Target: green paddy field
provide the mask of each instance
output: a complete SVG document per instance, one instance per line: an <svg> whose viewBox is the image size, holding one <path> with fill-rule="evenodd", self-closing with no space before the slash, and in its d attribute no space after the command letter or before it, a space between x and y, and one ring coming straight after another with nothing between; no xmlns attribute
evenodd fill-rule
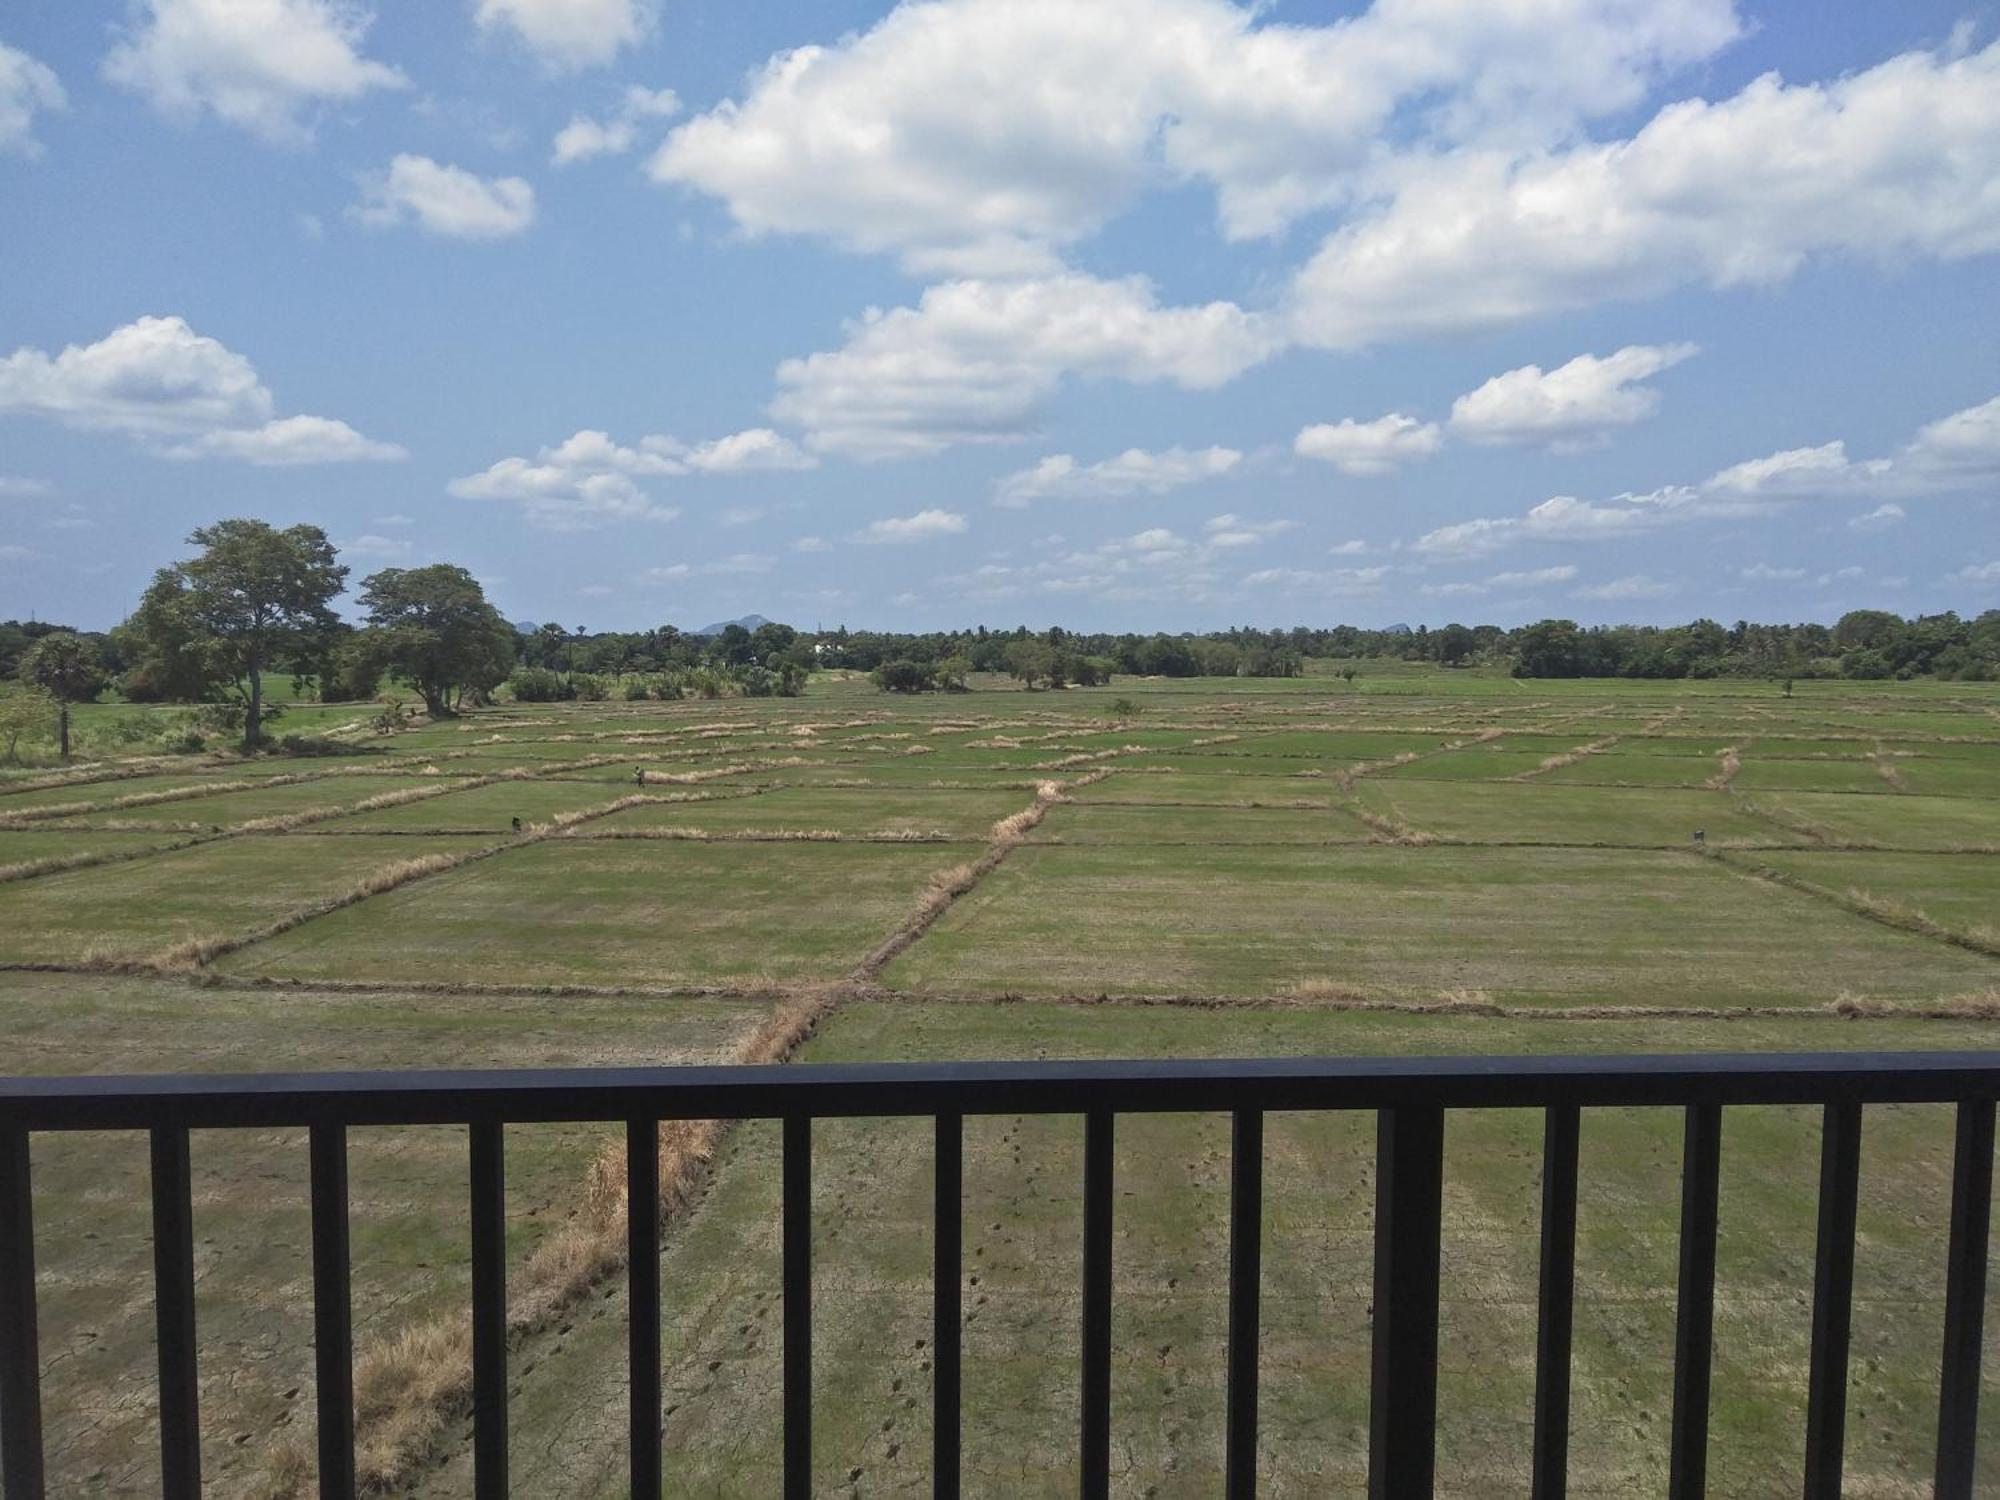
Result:
<svg viewBox="0 0 2000 1500"><path fill-rule="evenodd" d="M498 708L384 737L350 728L351 756L247 763L216 756L0 775L0 1071L46 1073L739 1061L777 1018L812 1011L793 1056L806 1060L1992 1048L2000 1043L2000 688L1976 684L1537 681L1364 666L1360 679L1121 681L1106 689L891 699L857 682L818 681L805 699ZM1001 1116L968 1124L964 1294L967 1493L1072 1494L1081 1123ZM832 1496L928 1492L929 1134L920 1124L853 1121L816 1131L817 1490ZM1113 1487L1124 1496L1210 1496L1220 1487L1228 1122L1193 1115L1121 1121L1117 1157ZM1366 1479L1373 1121L1273 1116L1267 1137L1263 1493L1358 1496ZM310 1493L312 1398L304 1143L287 1132L194 1140L205 1470L218 1497ZM141 1497L158 1491L143 1139L37 1139L34 1157L52 1492ZM669 1467L674 1494L768 1495L779 1473L777 1132L753 1123L722 1132L662 1255ZM1611 1497L1663 1491L1669 1422L1681 1122L1666 1111L1603 1110L1584 1118L1572 1494ZM1726 1118L1710 1493L1764 1498L1799 1486L1818 1145L1813 1113L1737 1110ZM1524 1495L1533 1370L1540 1120L1491 1111L1448 1122L1439 1492ZM1952 1134L1947 1111L1882 1107L1866 1119L1847 1467L1853 1496L1928 1494ZM366 1359L462 1319L467 1281L462 1131L357 1132L353 1166L357 1332ZM517 1310L512 1433L517 1494L623 1496L623 1274L611 1269L559 1302ZM603 1130L547 1127L509 1132L510 1248L523 1266L582 1212ZM468 1421L448 1392L412 1436L371 1439L386 1493L469 1496ZM2000 1394L1986 1402L1983 1485L2000 1490Z"/></svg>

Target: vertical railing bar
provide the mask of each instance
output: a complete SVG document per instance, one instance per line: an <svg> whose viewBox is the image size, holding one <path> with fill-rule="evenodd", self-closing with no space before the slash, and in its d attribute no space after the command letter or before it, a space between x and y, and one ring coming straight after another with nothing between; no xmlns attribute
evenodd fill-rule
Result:
<svg viewBox="0 0 2000 1500"><path fill-rule="evenodd" d="M1112 1313L1113 1114L1107 1109L1091 1109L1085 1116L1080 1399L1080 1493L1085 1500L1104 1500L1109 1494L1111 1349Z"/></svg>
<svg viewBox="0 0 2000 1500"><path fill-rule="evenodd" d="M1575 1104L1555 1104L1545 1110L1537 1342L1531 1500L1563 1500L1566 1495L1573 1335L1580 1110Z"/></svg>
<svg viewBox="0 0 2000 1500"><path fill-rule="evenodd" d="M150 1143L162 1483L163 1500L198 1500L202 1492L189 1134L185 1127L161 1126L151 1130Z"/></svg>
<svg viewBox="0 0 2000 1500"><path fill-rule="evenodd" d="M1441 1107L1414 1105L1378 1111L1373 1330L1368 1494L1371 1500L1426 1500L1434 1493L1437 1363L1441 1245L1443 1114Z"/></svg>
<svg viewBox="0 0 2000 1500"><path fill-rule="evenodd" d="M662 1483L660 1228L659 1128L657 1120L640 1119L627 1122L627 1203L629 1311L628 1348L630 1432L630 1487L633 1500L658 1500Z"/></svg>
<svg viewBox="0 0 2000 1500"><path fill-rule="evenodd" d="M323 1500L352 1500L355 1493L349 1207L346 1131L344 1125L325 1123L310 1126L309 1139L319 1493Z"/></svg>
<svg viewBox="0 0 2000 1500"><path fill-rule="evenodd" d="M1803 1494L1806 1500L1840 1500L1842 1486L1862 1114L1860 1103L1846 1100L1824 1106Z"/></svg>
<svg viewBox="0 0 2000 1500"><path fill-rule="evenodd" d="M0 1490L8 1500L42 1500L45 1493L29 1133L16 1126L0 1126Z"/></svg>
<svg viewBox="0 0 2000 1500"><path fill-rule="evenodd" d="M1719 1184L1721 1106L1704 1103L1687 1106L1685 1119L1674 1392L1668 1490L1670 1500L1698 1500L1705 1494L1712 1350L1714 1280Z"/></svg>
<svg viewBox="0 0 2000 1500"><path fill-rule="evenodd" d="M472 1122L468 1131L472 1299L474 1493L478 1500L505 1500L509 1487L508 1467L507 1316L504 1127L499 1122Z"/></svg>
<svg viewBox="0 0 2000 1500"><path fill-rule="evenodd" d="M812 1245L812 1118L806 1115L787 1115L783 1125L782 1293L783 1323L783 1494L786 1500L812 1500Z"/></svg>
<svg viewBox="0 0 2000 1500"><path fill-rule="evenodd" d="M1994 1153L1995 1103L1989 1098L1961 1101L1957 1114L1934 1494L1937 1500L1971 1500L1973 1491Z"/></svg>
<svg viewBox="0 0 2000 1500"><path fill-rule="evenodd" d="M933 1493L937 1500L957 1500L961 1486L961 1297L963 1210L963 1120L958 1113L940 1113L935 1121L933 1316Z"/></svg>
<svg viewBox="0 0 2000 1500"><path fill-rule="evenodd" d="M1253 1500L1257 1486L1257 1460L1262 1214L1263 1112L1239 1108L1232 1115L1225 1486L1227 1500Z"/></svg>

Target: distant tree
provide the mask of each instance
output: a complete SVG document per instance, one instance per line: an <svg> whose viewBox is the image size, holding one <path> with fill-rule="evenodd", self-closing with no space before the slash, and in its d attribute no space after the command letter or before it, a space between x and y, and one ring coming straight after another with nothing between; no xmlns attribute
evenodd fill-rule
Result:
<svg viewBox="0 0 2000 1500"><path fill-rule="evenodd" d="M1440 664L1455 667L1472 655L1476 649L1476 639L1471 629L1460 624L1451 623L1442 628L1432 640Z"/></svg>
<svg viewBox="0 0 2000 1500"><path fill-rule="evenodd" d="M899 658L880 664L871 675L877 686L884 692L901 693L918 693L932 690L936 684L932 669L925 664L906 658Z"/></svg>
<svg viewBox="0 0 2000 1500"><path fill-rule="evenodd" d="M935 670L936 684L940 691L963 692L967 690L969 676L973 670L973 664L969 657L960 653L954 653L937 663Z"/></svg>
<svg viewBox="0 0 2000 1500"><path fill-rule="evenodd" d="M0 694L0 751L8 762L19 763L19 742L24 738L37 737L56 721L62 709L52 695L37 687L24 686L18 690Z"/></svg>
<svg viewBox="0 0 2000 1500"><path fill-rule="evenodd" d="M177 568L159 569L133 614L111 632L111 638L127 663L118 685L126 699L136 702L204 702L215 698L227 685L228 676L216 643L193 616L188 586Z"/></svg>
<svg viewBox="0 0 2000 1500"><path fill-rule="evenodd" d="M480 583L462 567L440 563L412 569L386 569L365 579L359 601L368 610L369 636L381 662L416 688L433 718L454 714L467 690L483 695L505 680L515 661L515 630L486 599Z"/></svg>
<svg viewBox="0 0 2000 1500"><path fill-rule="evenodd" d="M255 519L230 519L194 531L189 540L203 551L175 568L185 591L185 617L208 642L228 679L246 684L243 746L247 751L261 744L264 717L263 674L274 667L319 658L340 625L329 604L342 589L348 570L337 563L335 549L320 528L304 524L281 530Z"/></svg>
<svg viewBox="0 0 2000 1500"><path fill-rule="evenodd" d="M1003 657L1008 674L1023 683L1026 688L1033 690L1038 682L1052 681L1056 668L1056 652L1044 642L1028 639L1010 642L1005 649Z"/></svg>
<svg viewBox="0 0 2000 1500"><path fill-rule="evenodd" d="M74 632L61 632L41 637L23 654L18 671L23 682L49 695L57 705L60 757L66 761L70 758L70 705L93 700L106 684L99 652L93 644Z"/></svg>

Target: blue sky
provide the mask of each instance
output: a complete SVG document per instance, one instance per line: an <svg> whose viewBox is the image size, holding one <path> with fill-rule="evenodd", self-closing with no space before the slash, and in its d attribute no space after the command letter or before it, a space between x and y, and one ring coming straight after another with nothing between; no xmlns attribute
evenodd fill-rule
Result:
<svg viewBox="0 0 2000 1500"><path fill-rule="evenodd" d="M1849 607L1975 611L2000 605L2000 16L1992 4L1783 4L1725 0L1410 0L1241 7L1224 0L988 0L750 6L693 0L456 0L373 9L339 0L137 0L0 8L0 613L109 626L197 524L236 513L323 524L357 572L444 559L472 567L509 616L624 629L760 612L807 626L1047 625L1133 629L1399 621L1830 619Z"/></svg>

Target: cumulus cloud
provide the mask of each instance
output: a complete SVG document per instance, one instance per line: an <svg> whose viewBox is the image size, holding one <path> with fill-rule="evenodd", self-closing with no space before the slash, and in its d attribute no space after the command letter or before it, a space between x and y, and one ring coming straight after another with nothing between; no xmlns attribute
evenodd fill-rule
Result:
<svg viewBox="0 0 2000 1500"><path fill-rule="evenodd" d="M1705 519L1764 514L1790 503L1811 499L1871 499L1890 494L1904 498L1961 493L2000 483L2000 397L1927 424L1892 456L1858 461L1848 458L1843 441L1788 450L1728 466L1695 485L1668 485L1649 492L1620 494L1602 502L1557 495L1514 517L1484 517L1448 525L1424 534L1412 545L1420 552L1437 556L1481 556L1524 540L1590 540L1622 537L1669 525ZM1870 530L1892 525L1903 518L1902 506L1887 502L1851 524Z"/></svg>
<svg viewBox="0 0 2000 1500"><path fill-rule="evenodd" d="M1219 446L1194 451L1178 446L1157 452L1134 448L1095 464L1079 465L1071 454L1049 455L1030 468L1002 477L995 485L994 504L1007 508L1021 508L1038 499L1118 499L1141 493L1155 495L1228 474L1242 461L1241 451Z"/></svg>
<svg viewBox="0 0 2000 1500"><path fill-rule="evenodd" d="M48 481L37 478L0 474L0 498L36 498L54 494L55 487Z"/></svg>
<svg viewBox="0 0 2000 1500"><path fill-rule="evenodd" d="M321 106L354 100L375 89L404 87L408 81L394 68L363 57L359 50L373 17L347 0L135 0L132 17L103 63L106 78L140 95L169 118L191 121L206 111L273 144L299 145L311 138L310 112Z"/></svg>
<svg viewBox="0 0 2000 1500"><path fill-rule="evenodd" d="M2000 45L1965 55L1914 51L1828 84L1786 85L1775 74L1761 77L1730 99L1669 104L1630 139L1521 154L1486 144L1396 159L1381 170L1387 204L1332 233L1296 278L1290 293L1296 334L1315 346L1350 347L1395 337L1501 324L1612 299L1651 296L1688 283L1720 287L1775 284L1815 257L1959 259L2000 249Z"/></svg>
<svg viewBox="0 0 2000 1500"><path fill-rule="evenodd" d="M865 33L776 55L752 76L746 92L676 129L651 163L654 177L718 196L744 230L817 234L859 251L897 253L915 269L989 275L1049 269L1059 248L1087 236L1152 185L1195 181L1215 191L1221 229L1232 238L1272 234L1302 214L1343 202L1388 129L1447 143L1490 136L1560 139L1577 121L1632 106L1661 72L1712 54L1740 32L1731 0L1551 0L1531 5L1477 6L1450 0L1381 0L1362 14L1320 26L1265 24L1257 8L1215 0L933 0L898 6Z"/></svg>
<svg viewBox="0 0 2000 1500"><path fill-rule="evenodd" d="M1392 570L1384 564L1363 568L1308 569L1288 567L1261 569L1245 574L1241 582L1253 590L1293 593L1308 592L1316 595L1354 599L1381 597L1386 592L1383 585Z"/></svg>
<svg viewBox="0 0 2000 1500"><path fill-rule="evenodd" d="M679 112L680 100L672 89L653 90L635 85L627 88L617 109L603 119L577 114L554 138L551 161L558 166L606 155L622 155L633 148L643 121L668 118Z"/></svg>
<svg viewBox="0 0 2000 1500"><path fill-rule="evenodd" d="M1498 572L1485 579L1487 586L1498 589L1532 589L1573 580L1579 571L1574 565L1555 565L1536 569Z"/></svg>
<svg viewBox="0 0 2000 1500"><path fill-rule="evenodd" d="M855 540L873 544L895 544L916 542L965 532L969 527L965 515L933 507L906 517L885 518L872 522L855 536Z"/></svg>
<svg viewBox="0 0 2000 1500"><path fill-rule="evenodd" d="M791 439L769 428L752 428L724 437L697 444L687 449L684 456L687 467L698 472L722 474L808 470L817 467L818 459L803 450Z"/></svg>
<svg viewBox="0 0 2000 1500"><path fill-rule="evenodd" d="M1637 383L1698 353L1695 344L1632 345L1602 358L1585 353L1547 372L1534 363L1500 374L1455 400L1449 420L1453 433L1475 443L1493 445L1539 445L1558 451L1574 451L1604 442L1611 431L1654 416L1660 405L1659 392Z"/></svg>
<svg viewBox="0 0 2000 1500"><path fill-rule="evenodd" d="M1029 434L1040 408L1069 376L1171 382L1185 389L1212 389L1275 352L1280 342L1264 320L1230 302L1163 308L1145 276L1106 281L1078 273L1012 282L964 279L928 288L915 308L872 309L848 328L844 347L781 363L772 415L803 428L813 449L866 459L928 454L957 443L1007 441Z"/></svg>
<svg viewBox="0 0 2000 1500"><path fill-rule="evenodd" d="M1807 578L1807 570L1801 567L1779 567L1760 562L1736 570L1739 577L1748 582L1799 582Z"/></svg>
<svg viewBox="0 0 2000 1500"><path fill-rule="evenodd" d="M1378 477L1393 473L1401 464L1431 457L1443 444L1443 434L1438 425L1393 412L1364 424L1347 417L1336 424L1313 424L1299 431L1293 447L1296 454L1329 462L1347 474L1364 477Z"/></svg>
<svg viewBox="0 0 2000 1500"><path fill-rule="evenodd" d="M398 459L408 456L400 446L370 440L342 421L314 416L273 417L275 400L247 358L194 331L183 318L145 316L88 345L69 345L55 355L24 346L0 362L0 413L40 416L79 430L117 432L144 440L169 457L227 457L261 465L290 465Z"/></svg>
<svg viewBox="0 0 2000 1500"><path fill-rule="evenodd" d="M29 54L0 42L0 155L12 154L33 158L40 155L42 148L33 133L35 113L60 111L66 107L66 94L55 72Z"/></svg>
<svg viewBox="0 0 2000 1500"><path fill-rule="evenodd" d="M1210 518L1204 526L1206 544L1215 548L1238 548L1250 546L1297 528L1298 522L1282 518L1263 521L1253 521L1232 513L1226 513Z"/></svg>
<svg viewBox="0 0 2000 1500"><path fill-rule="evenodd" d="M1968 565L1948 575L1948 581L1988 584L2000 584L2000 559L1980 564Z"/></svg>
<svg viewBox="0 0 2000 1500"><path fill-rule="evenodd" d="M721 475L795 470L813 467L818 461L772 429L757 428L693 444L668 435L650 434L630 446L618 444L605 431L582 429L558 445L542 447L534 457L505 457L480 473L451 480L446 491L459 498L518 502L529 524L551 530L579 530L623 520L673 520L682 512L675 507L654 502L646 483L695 473Z"/></svg>
<svg viewBox="0 0 2000 1500"><path fill-rule="evenodd" d="M654 28L657 7L652 0L476 0L475 19L482 32L508 32L551 72L566 73L607 64L623 49L643 41Z"/></svg>
<svg viewBox="0 0 2000 1500"><path fill-rule="evenodd" d="M337 541L335 545L345 557L356 560L395 562L406 560L412 556L414 545L407 539L372 533L366 533L351 539Z"/></svg>
<svg viewBox="0 0 2000 1500"><path fill-rule="evenodd" d="M178 458L224 457L266 467L289 467L344 462L401 460L408 457L408 450L400 445L369 439L341 420L306 415L269 421L260 427L236 430L225 429L205 433L191 442L168 449L167 456Z"/></svg>
<svg viewBox="0 0 2000 1500"><path fill-rule="evenodd" d="M1573 591L1571 598L1584 601L1638 601L1666 599L1678 591L1676 585L1641 574L1634 574L1599 584L1583 586Z"/></svg>
<svg viewBox="0 0 2000 1500"><path fill-rule="evenodd" d="M421 155L402 153L394 157L386 171L363 175L361 199L351 211L361 222L381 228L415 222L425 233L446 237L473 239L507 238L525 231L535 220L535 198L531 184L518 177L484 178L457 166L440 163Z"/></svg>
<svg viewBox="0 0 2000 1500"><path fill-rule="evenodd" d="M1891 529L1905 519L1906 513L1903 507L1892 502L1885 502L1871 510L1854 516L1847 523L1850 529L1863 532L1873 532Z"/></svg>

